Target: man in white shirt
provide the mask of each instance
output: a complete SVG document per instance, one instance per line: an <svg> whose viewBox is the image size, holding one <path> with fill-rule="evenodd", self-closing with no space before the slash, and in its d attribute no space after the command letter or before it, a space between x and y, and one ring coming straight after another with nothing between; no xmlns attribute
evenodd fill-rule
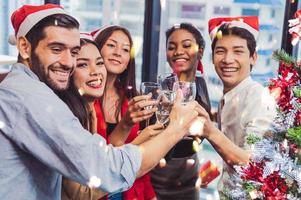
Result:
<svg viewBox="0 0 301 200"><path fill-rule="evenodd" d="M258 17L217 18L209 20L209 30L212 41L212 58L215 69L223 84L223 96L219 106L218 117L219 131L208 119L205 124L204 135L222 157L226 163L224 167L224 172L222 180L224 184L228 181L230 176L234 173L232 166L248 163L250 156L250 152L247 147L246 142L246 137L250 134L261 136L271 128L276 112L274 99L269 95L269 91L259 84L251 79L250 74L253 66L256 62L257 58L256 47L256 39L258 32Z"/></svg>

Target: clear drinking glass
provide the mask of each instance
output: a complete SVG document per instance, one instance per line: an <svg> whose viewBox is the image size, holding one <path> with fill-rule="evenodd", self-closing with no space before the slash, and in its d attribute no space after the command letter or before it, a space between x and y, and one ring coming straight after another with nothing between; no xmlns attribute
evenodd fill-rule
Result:
<svg viewBox="0 0 301 200"><path fill-rule="evenodd" d="M196 86L195 82L194 82L179 81L174 84L173 91L176 92L179 88L182 92L183 97L182 101L182 104L186 105L187 103L195 100L196 94ZM185 137L184 138L184 139L189 140L195 140L195 136L191 134L194 134L199 131L198 130L202 129L202 128L198 122L193 123L189 131L190 133L190 135Z"/></svg>
<svg viewBox="0 0 301 200"><path fill-rule="evenodd" d="M183 96L182 104L185 104L191 101L194 101L196 96L196 86L195 82L178 81L174 83L173 90L175 93L179 88L182 92Z"/></svg>
<svg viewBox="0 0 301 200"><path fill-rule="evenodd" d="M158 100L158 104L157 106L158 110L156 112L156 117L158 122L165 126L169 121L169 115L172 109L173 103L174 105L175 96L175 92L173 91L167 90L163 90L158 97L157 102Z"/></svg>
<svg viewBox="0 0 301 200"><path fill-rule="evenodd" d="M161 86L162 90L171 90L169 91L173 90L173 87L174 83L178 81L178 78L176 74L170 73L164 73L166 74L162 74L158 75L157 80L157 81Z"/></svg>
<svg viewBox="0 0 301 200"><path fill-rule="evenodd" d="M159 83L153 82L142 82L140 86L140 92L142 95L146 95L150 93L152 94L152 95L151 99L153 100L157 100L160 93L162 89L161 90L161 85ZM152 106L147 106L143 109L152 109ZM146 126L150 125L149 124L149 119L147 119L146 122Z"/></svg>

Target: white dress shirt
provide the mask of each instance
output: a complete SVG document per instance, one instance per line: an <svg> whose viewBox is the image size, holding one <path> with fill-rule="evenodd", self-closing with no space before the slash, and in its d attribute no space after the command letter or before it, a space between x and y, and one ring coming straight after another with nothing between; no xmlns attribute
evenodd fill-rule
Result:
<svg viewBox="0 0 301 200"><path fill-rule="evenodd" d="M241 148L248 149L248 145L246 145L246 136L251 133L261 136L267 131L271 129L271 126L276 115L275 101L270 95L269 90L258 83L251 79L251 77L248 77L224 95L219 106L218 118L219 122L219 126L222 132L233 142ZM227 174L231 175L234 172L232 168L225 163L224 164L224 169L223 180L224 184L229 178Z"/></svg>

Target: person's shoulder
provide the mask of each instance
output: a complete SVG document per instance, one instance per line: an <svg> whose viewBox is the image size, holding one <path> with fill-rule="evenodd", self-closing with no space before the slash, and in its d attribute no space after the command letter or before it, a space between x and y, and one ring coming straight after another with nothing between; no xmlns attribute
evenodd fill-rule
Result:
<svg viewBox="0 0 301 200"><path fill-rule="evenodd" d="M246 102L248 102L251 104L257 104L258 106L262 104L268 103L269 105L273 105L275 104L275 100L271 95L269 89L258 82L254 81L253 81L245 91L246 91Z"/></svg>
<svg viewBox="0 0 301 200"><path fill-rule="evenodd" d="M252 93L256 92L254 93L259 93L263 92L266 88L260 83L252 79L250 79L248 83L247 89L245 90L249 91L249 93L253 92Z"/></svg>

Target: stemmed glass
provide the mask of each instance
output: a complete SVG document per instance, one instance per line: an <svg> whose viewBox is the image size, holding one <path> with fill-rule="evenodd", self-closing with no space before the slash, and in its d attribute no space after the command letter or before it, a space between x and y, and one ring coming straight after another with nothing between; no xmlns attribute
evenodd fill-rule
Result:
<svg viewBox="0 0 301 200"><path fill-rule="evenodd" d="M179 88L182 92L183 97L182 101L182 104L186 105L187 103L195 100L196 94L196 86L195 82L194 82L179 81L174 84L173 91L176 92ZM204 121L200 121L200 118L193 123L192 124L189 131L190 133L191 134L187 137L183 137L186 139L190 139L195 137L193 136L196 135L199 131L199 130L203 129L203 127Z"/></svg>
<svg viewBox="0 0 301 200"><path fill-rule="evenodd" d="M163 90L160 95L159 95L157 100L158 104L156 113L156 117L158 122L165 126L169 121L169 115L173 106L175 98L175 92L170 90Z"/></svg>
<svg viewBox="0 0 301 200"><path fill-rule="evenodd" d="M146 95L150 93L152 94L151 99L153 100L157 100L158 97L162 89L161 90L161 85L159 83L153 82L142 82L140 88L140 92L142 95ZM147 106L143 109L148 109L146 110L152 109L153 106ZM149 126L149 123L150 119L147 119L146 122L146 126Z"/></svg>
<svg viewBox="0 0 301 200"><path fill-rule="evenodd" d="M174 83L178 81L178 78L176 74L170 73L164 73L166 74L162 74L158 75L157 80L157 81L161 86L163 91L164 90L168 90L172 91L173 89L173 87Z"/></svg>
<svg viewBox="0 0 301 200"><path fill-rule="evenodd" d="M176 92L179 88L182 92L183 97L182 104L185 104L191 101L194 101L196 96L196 86L195 82L178 81L174 83L173 87L173 91Z"/></svg>

